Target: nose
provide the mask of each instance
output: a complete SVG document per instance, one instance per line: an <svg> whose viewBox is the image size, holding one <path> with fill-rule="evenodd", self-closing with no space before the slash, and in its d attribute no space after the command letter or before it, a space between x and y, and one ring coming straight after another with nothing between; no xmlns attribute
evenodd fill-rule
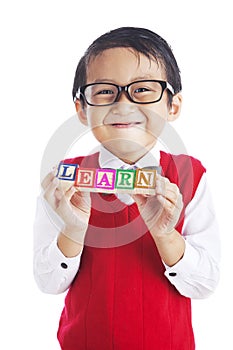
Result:
<svg viewBox="0 0 233 350"><path fill-rule="evenodd" d="M117 102L115 102L112 108L112 111L114 114L125 115L135 112L137 105L131 101L130 101L126 91L121 91L117 100Z"/></svg>
<svg viewBox="0 0 233 350"><path fill-rule="evenodd" d="M131 102L127 101L127 102L121 100L121 101L115 103L112 108L112 113L114 114L118 114L119 116L123 116L127 115L132 114L134 113L137 107Z"/></svg>

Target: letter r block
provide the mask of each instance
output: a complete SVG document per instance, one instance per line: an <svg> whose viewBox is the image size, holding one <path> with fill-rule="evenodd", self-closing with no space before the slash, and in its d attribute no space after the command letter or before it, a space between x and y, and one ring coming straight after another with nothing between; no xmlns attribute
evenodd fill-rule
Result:
<svg viewBox="0 0 233 350"><path fill-rule="evenodd" d="M116 179L116 183L115 185L116 189L122 189L129 190L133 190L134 186L135 177L136 171L131 169L129 170L117 169Z"/></svg>

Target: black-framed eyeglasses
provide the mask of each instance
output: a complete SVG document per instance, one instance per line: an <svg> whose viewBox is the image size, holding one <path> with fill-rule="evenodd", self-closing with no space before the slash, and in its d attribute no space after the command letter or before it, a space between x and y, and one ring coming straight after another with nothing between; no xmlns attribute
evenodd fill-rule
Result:
<svg viewBox="0 0 233 350"><path fill-rule="evenodd" d="M79 88L74 99L74 103L78 99L83 98L88 105L93 106L106 106L111 105L118 101L121 93L125 92L127 96L130 101L139 104L146 104L158 102L160 101L165 90L168 89L174 96L174 89L168 82L160 80L139 80L131 83L125 86L120 86L116 84L105 82L100 82L96 83L88 84Z"/></svg>

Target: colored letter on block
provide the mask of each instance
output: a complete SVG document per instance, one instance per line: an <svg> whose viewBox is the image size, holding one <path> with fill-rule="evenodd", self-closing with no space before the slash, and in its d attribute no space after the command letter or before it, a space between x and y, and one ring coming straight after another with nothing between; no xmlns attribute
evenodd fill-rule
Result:
<svg viewBox="0 0 233 350"><path fill-rule="evenodd" d="M94 186L95 173L95 169L85 169L79 168L77 172L75 183L75 186L85 188L93 188Z"/></svg>
<svg viewBox="0 0 233 350"><path fill-rule="evenodd" d="M136 174L135 188L153 189L155 188L156 176L156 170L148 169L137 169Z"/></svg>
<svg viewBox="0 0 233 350"><path fill-rule="evenodd" d="M84 191L113 193L120 192L138 193L149 194L155 194L156 170L151 168L134 170L132 169L104 169L84 168L80 168L78 164L74 164L60 163L58 168L57 177L60 181L66 180L66 185L72 186L69 182L74 182L74 186Z"/></svg>
<svg viewBox="0 0 233 350"><path fill-rule="evenodd" d="M117 169L116 178L115 188L118 189L132 190L134 188L134 184L136 172L135 170L127 170Z"/></svg>
<svg viewBox="0 0 233 350"><path fill-rule="evenodd" d="M109 190L113 191L114 189L116 173L116 170L112 169L97 169L96 171L95 186L94 186L98 191L101 190Z"/></svg>
<svg viewBox="0 0 233 350"><path fill-rule="evenodd" d="M75 179L76 174L76 170L78 166L77 164L70 164L60 163L58 169L57 175L58 179L63 180L74 181Z"/></svg>

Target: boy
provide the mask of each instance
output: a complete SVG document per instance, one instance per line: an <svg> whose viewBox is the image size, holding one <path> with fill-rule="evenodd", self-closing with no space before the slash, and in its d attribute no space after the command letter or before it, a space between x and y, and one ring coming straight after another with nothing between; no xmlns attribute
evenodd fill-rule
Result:
<svg viewBox="0 0 233 350"><path fill-rule="evenodd" d="M101 144L100 151L85 157L70 158L64 163L77 164L82 168L94 169L101 168L126 169L161 166L161 174L156 177L155 195L90 193L79 191L73 186L64 189L54 172L47 175L42 184L44 192L40 200L35 228L35 251L34 264L35 278L42 291L49 293L60 293L68 290L59 326L58 337L62 350L88 349L103 350L117 349L122 350L134 349L143 350L193 350L195 345L191 321L191 298L204 298L213 292L219 279L219 252L218 231L213 208L206 182L205 169L199 161L186 155L173 155L163 152L154 159L157 142L166 122L173 122L179 116L182 103L180 74L175 58L166 41L151 31L141 28L124 27L111 31L98 38L88 49L78 64L74 81L73 96L78 117L83 124L90 126L95 137ZM63 224L59 232L48 220L48 211L53 219L57 213ZM46 202L50 206L45 210Z"/></svg>

